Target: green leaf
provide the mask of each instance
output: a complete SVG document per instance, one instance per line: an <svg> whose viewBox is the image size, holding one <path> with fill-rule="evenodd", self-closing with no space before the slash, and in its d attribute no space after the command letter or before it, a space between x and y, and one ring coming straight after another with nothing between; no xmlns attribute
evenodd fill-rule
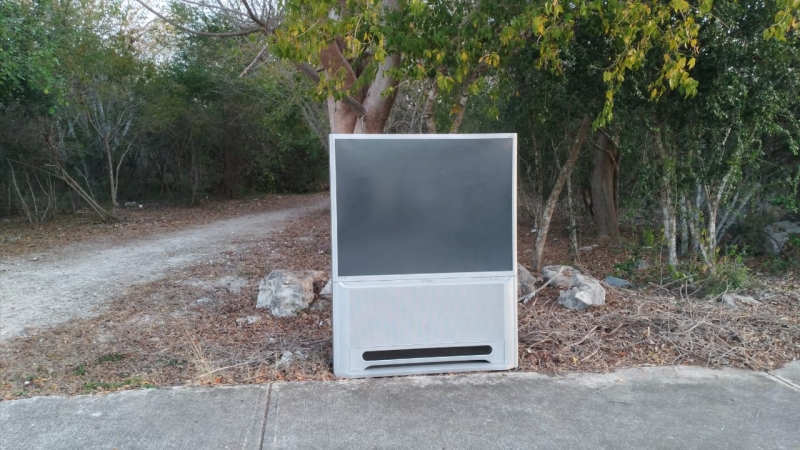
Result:
<svg viewBox="0 0 800 450"><path fill-rule="evenodd" d="M690 6L689 3L685 0L672 0L671 5L675 10L681 12L687 12Z"/></svg>

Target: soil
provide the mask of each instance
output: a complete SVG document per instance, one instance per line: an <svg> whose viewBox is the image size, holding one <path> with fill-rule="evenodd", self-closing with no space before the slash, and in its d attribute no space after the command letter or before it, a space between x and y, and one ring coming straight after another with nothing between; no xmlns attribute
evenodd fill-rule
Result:
<svg viewBox="0 0 800 450"><path fill-rule="evenodd" d="M50 282L59 282L65 270L89 281L84 286L104 286L104 300L73 299L73 305L89 304L90 314L75 313L71 319L33 329L0 343L0 398L10 399L34 395L90 393L159 386L258 383L276 380L331 380L331 303L318 297L307 312L295 318L277 318L255 307L259 281L273 269L330 271L330 213L325 196L301 197L281 206L295 212L293 217L276 211L220 220L205 226L143 238L73 244L36 254L46 261L27 261L30 278L51 271ZM609 273L626 277L637 284L635 291L607 287L607 305L586 311L570 311L556 304L559 291L545 287L527 304L519 304L520 368L515 369L551 373L567 370L609 371L619 367L679 364L741 367L759 370L776 368L786 361L800 358L800 298L796 272L767 278L746 292L763 303L729 308L714 299L687 296L684 288L647 282L663 276L657 264L658 251L643 254L637 244L601 247L572 256L565 224L557 218L545 257L546 264L568 263L600 279ZM118 259L118 270L106 272L117 284L99 281L72 268L91 258L94 270L106 270L108 254ZM525 265L534 236L523 220L519 228L519 261ZM655 267L642 272L631 269L631 261L645 256ZM133 274L146 274L147 280L138 280ZM63 255L78 255L84 258L66 259Z"/></svg>

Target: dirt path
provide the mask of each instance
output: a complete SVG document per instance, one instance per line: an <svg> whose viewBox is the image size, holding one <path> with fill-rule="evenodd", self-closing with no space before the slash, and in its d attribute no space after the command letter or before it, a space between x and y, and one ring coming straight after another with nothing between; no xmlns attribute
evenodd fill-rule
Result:
<svg viewBox="0 0 800 450"><path fill-rule="evenodd" d="M217 259L220 253L261 238L269 233L280 229L289 221L329 205L327 199L311 205L232 218L189 229L148 238L129 241L119 245L96 243L78 244L49 252L13 258L0 259L0 342L25 333L25 329L46 327L78 317L91 317L110 300L127 288L164 277L170 271Z"/></svg>

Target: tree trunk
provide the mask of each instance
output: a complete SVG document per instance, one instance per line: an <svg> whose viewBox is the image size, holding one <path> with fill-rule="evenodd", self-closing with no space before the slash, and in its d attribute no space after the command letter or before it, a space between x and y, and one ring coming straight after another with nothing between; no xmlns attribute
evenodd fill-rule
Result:
<svg viewBox="0 0 800 450"><path fill-rule="evenodd" d="M12 185L18 197L20 204L21 208L25 214L28 219L30 224L33 225L34 223L33 217L27 204L24 198L18 185L13 167L9 162L10 169L11 175L11 179Z"/></svg>
<svg viewBox="0 0 800 450"><path fill-rule="evenodd" d="M331 133L344 134L378 134L383 133L395 100L398 81L389 74L400 65L401 55L387 55L383 61L379 63L375 78L366 89L360 89L352 95L347 95L340 101L331 96L327 101ZM333 79L343 77L345 91L349 92L361 74L356 74L351 64L342 53L341 39L334 39L320 54L320 60L328 78ZM399 6L396 0L383 0L383 8L388 11L397 11ZM317 77L316 73L306 65L300 64L300 70L314 81Z"/></svg>
<svg viewBox="0 0 800 450"><path fill-rule="evenodd" d="M557 178L544 209L541 213L532 261L532 268L536 271L540 271L543 263L542 259L551 220L554 210L564 186L576 163L590 126L592 120L588 117L584 117L574 141L567 160L562 167Z"/></svg>
<svg viewBox="0 0 800 450"><path fill-rule="evenodd" d="M454 134L458 132L463 121L466 110L466 107L470 96L469 91L469 87L474 83L488 70L489 66L486 62L482 62L473 69L466 77L460 88L459 93L458 101L456 105L456 116L450 128L450 133Z"/></svg>
<svg viewBox="0 0 800 450"><path fill-rule="evenodd" d="M600 133L600 148L595 148L594 163L591 186L594 217L600 242L619 241L620 234L615 203L615 175L618 152L614 144L605 133Z"/></svg>
<svg viewBox="0 0 800 450"><path fill-rule="evenodd" d="M688 218L686 206L686 198L684 194L681 194L678 204L680 209L680 254L685 256L688 252L689 246L690 237L689 239Z"/></svg>
<svg viewBox="0 0 800 450"><path fill-rule="evenodd" d="M576 261L580 261L580 257L579 244L577 234L577 223L574 208L573 193L571 175L568 178L566 183L567 189L567 194L568 210L570 222L570 237Z"/></svg>
<svg viewBox="0 0 800 450"><path fill-rule="evenodd" d="M383 134L384 130L396 98L398 81L388 74L400 64L400 55L388 55L379 65L376 77L370 85L363 103L365 113L357 123L354 132L358 134Z"/></svg>
<svg viewBox="0 0 800 450"><path fill-rule="evenodd" d="M463 121L469 96L463 93L459 97L458 103L456 105L457 112L454 120L450 128L450 133L453 134L458 133L458 132Z"/></svg>
<svg viewBox="0 0 800 450"><path fill-rule="evenodd" d="M110 186L111 206L109 212L111 216L116 216L116 208L118 207L117 200L117 191L115 181L115 174L114 167L111 150L109 145L106 141L104 144L107 162L108 163L109 179Z"/></svg>
<svg viewBox="0 0 800 450"><path fill-rule="evenodd" d="M438 94L438 86L435 77L431 77L430 82L431 82L431 86L427 94L423 110L423 116L425 120L427 131L430 134L436 134L437 132L434 107Z"/></svg>
<svg viewBox="0 0 800 450"><path fill-rule="evenodd" d="M660 129L657 128L654 139L657 153L662 165L660 181L661 182L660 195L660 200L662 212L662 218L664 229L664 234L667 246L668 256L668 264L673 267L676 267L678 263L676 239L677 225L674 203L674 196L672 190L672 173L674 169L674 158L669 155L664 147Z"/></svg>

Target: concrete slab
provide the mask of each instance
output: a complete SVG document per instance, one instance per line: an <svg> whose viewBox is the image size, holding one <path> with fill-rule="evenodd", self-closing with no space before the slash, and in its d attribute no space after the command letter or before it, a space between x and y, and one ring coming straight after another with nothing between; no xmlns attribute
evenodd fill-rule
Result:
<svg viewBox="0 0 800 450"><path fill-rule="evenodd" d="M773 372L773 374L779 378L792 384L800 389L800 360L799 360L788 363L782 368Z"/></svg>
<svg viewBox="0 0 800 450"><path fill-rule="evenodd" d="M129 391L104 396L58 397L46 397L0 402L0 446L3 450L46 449L259 449L269 389L266 385L222 388L182 388Z"/></svg>
<svg viewBox="0 0 800 450"><path fill-rule="evenodd" d="M417 377L312 383L275 383L272 388L264 439L265 449L555 449L576 448L599 449L720 449L737 448L760 449L800 449L800 393L763 373L729 370L661 367L629 370L599 375L574 375L552 378L535 374L486 374L438 377Z"/></svg>

